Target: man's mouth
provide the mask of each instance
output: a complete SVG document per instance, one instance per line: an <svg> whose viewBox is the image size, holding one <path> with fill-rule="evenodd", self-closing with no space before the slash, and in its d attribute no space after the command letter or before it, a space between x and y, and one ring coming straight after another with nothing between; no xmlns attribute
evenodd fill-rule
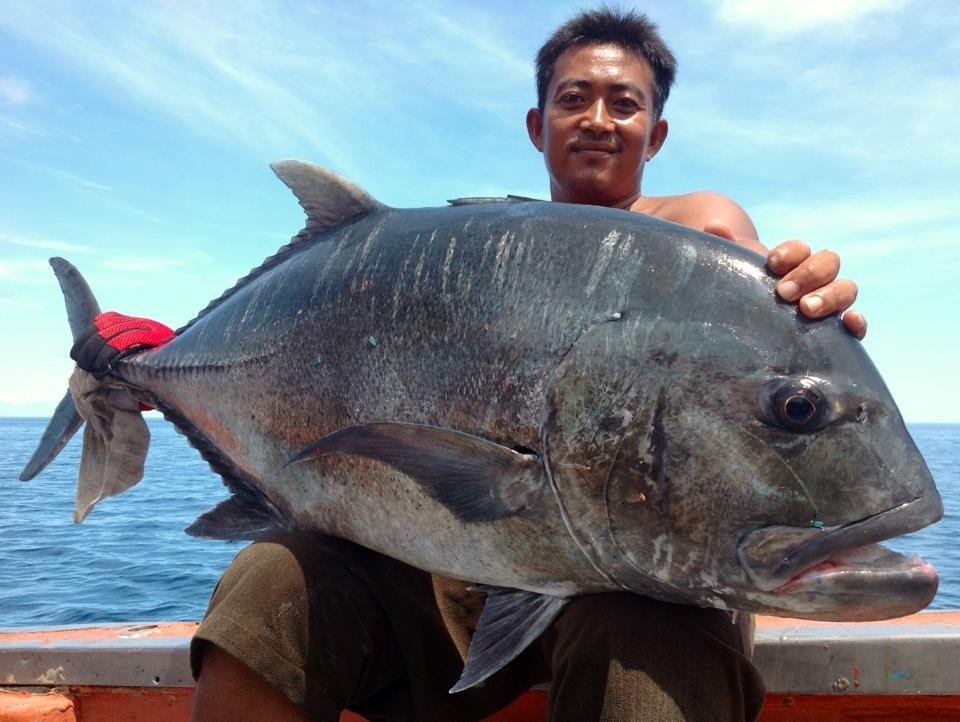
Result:
<svg viewBox="0 0 960 722"><path fill-rule="evenodd" d="M599 142L578 142L573 144L572 148L574 152L592 154L602 154L609 155L618 151L612 144Z"/></svg>

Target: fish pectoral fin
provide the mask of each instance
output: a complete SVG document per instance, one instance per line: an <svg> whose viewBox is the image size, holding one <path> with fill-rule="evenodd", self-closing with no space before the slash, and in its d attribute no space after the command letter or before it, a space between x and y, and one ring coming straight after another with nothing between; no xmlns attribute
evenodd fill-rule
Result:
<svg viewBox="0 0 960 722"><path fill-rule="evenodd" d="M289 525L285 521L282 515L270 501L256 490L242 485L232 496L200 515L185 531L192 536L224 540L252 540L274 531L287 529Z"/></svg>
<svg viewBox="0 0 960 722"><path fill-rule="evenodd" d="M400 423L376 423L343 428L325 436L301 450L289 463L336 453L355 455L384 462L419 482L431 496L453 512L461 520L471 522L490 521L514 515L532 506L547 486L546 474L541 460L533 454L524 454L474 435L434 426Z"/></svg>
<svg viewBox="0 0 960 722"><path fill-rule="evenodd" d="M486 592L487 598L476 629L472 638L463 672L457 683L450 689L450 693L460 692L478 684L502 668L515 658L540 636L569 602L569 598L559 597L512 589L478 586L478 590Z"/></svg>

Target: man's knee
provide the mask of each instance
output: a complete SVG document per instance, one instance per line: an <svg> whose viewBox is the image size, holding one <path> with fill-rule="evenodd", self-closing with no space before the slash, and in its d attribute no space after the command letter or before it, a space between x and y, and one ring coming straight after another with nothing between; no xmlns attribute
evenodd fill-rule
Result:
<svg viewBox="0 0 960 722"><path fill-rule="evenodd" d="M396 643L383 610L358 569L363 565L362 557L352 558L349 543L313 535L276 536L250 545L237 556L215 588L208 610L191 644L191 660L195 676L205 676L210 649L221 650L256 674L294 705L315 711L348 706L357 694L368 694L393 682L398 676ZM379 652L372 657L367 653L374 648Z"/></svg>
<svg viewBox="0 0 960 722"><path fill-rule="evenodd" d="M622 652L629 655L640 649L667 644L672 647L701 642L708 638L718 639L736 649L741 647L740 637L731 621L729 613L720 610L665 603L628 593L608 593L583 596L572 600L556 623L559 635L577 640L577 644L604 650L610 653Z"/></svg>
<svg viewBox="0 0 960 722"><path fill-rule="evenodd" d="M573 600L545 636L544 650L553 670L552 703L558 711L576 703L582 719L643 719L654 713L663 719L752 719L763 699L763 682L744 654L742 635L727 612L659 602L632 594L611 593L586 596Z"/></svg>
<svg viewBox="0 0 960 722"><path fill-rule="evenodd" d="M241 719L255 719L262 722L280 721L305 722L309 719L305 713L259 675L228 653L211 644L204 644L200 652L203 663L202 673L198 678L193 701L192 720L207 722L230 721ZM331 722L339 717L339 711L333 710L327 717Z"/></svg>

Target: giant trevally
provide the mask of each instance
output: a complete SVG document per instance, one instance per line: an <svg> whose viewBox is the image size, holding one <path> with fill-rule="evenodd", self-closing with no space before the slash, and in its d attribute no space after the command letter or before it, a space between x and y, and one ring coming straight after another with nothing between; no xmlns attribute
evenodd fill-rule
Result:
<svg viewBox="0 0 960 722"><path fill-rule="evenodd" d="M876 542L925 527L942 516L941 497L888 391L864 350L835 317L813 322L773 296L774 279L754 252L662 220L610 208L540 202L456 202L445 208L393 209L316 165L287 160L272 167L296 195L309 216L305 230L182 327L168 344L121 358L100 379L79 370L23 478L35 476L85 418L87 425L77 498L77 521L99 500L139 481L149 438L137 403L153 405L189 439L234 493L187 529L198 536L249 538L275 527L323 530L435 573L487 585L488 599L459 689L480 681L534 639L573 595L623 589L667 601L823 620L872 620L904 615L922 609L937 591L937 574L926 561L888 551ZM75 339L88 330L99 307L75 268L54 258Z"/></svg>

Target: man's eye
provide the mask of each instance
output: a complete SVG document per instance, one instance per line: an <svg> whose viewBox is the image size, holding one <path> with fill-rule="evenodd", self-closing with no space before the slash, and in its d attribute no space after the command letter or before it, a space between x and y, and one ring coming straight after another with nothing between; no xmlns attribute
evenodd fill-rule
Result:
<svg viewBox="0 0 960 722"><path fill-rule="evenodd" d="M620 110L635 112L641 109L640 103L630 98L623 98L615 101L614 106Z"/></svg>
<svg viewBox="0 0 960 722"><path fill-rule="evenodd" d="M565 93L558 99L562 103L574 103L581 102L582 98L578 94L574 93Z"/></svg>

